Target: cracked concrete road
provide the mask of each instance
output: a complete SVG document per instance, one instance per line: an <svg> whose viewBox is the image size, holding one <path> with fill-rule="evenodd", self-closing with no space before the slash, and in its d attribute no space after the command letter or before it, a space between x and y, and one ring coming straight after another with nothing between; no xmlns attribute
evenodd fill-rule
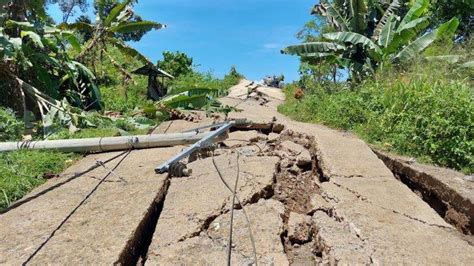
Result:
<svg viewBox="0 0 474 266"><path fill-rule="evenodd" d="M133 240L142 221L149 211L150 207L165 187L166 175L155 175L153 166L165 161L183 147L165 148L133 151L115 171L116 176L111 175L103 185L56 231L63 221L97 184L120 159L120 157L106 164L107 169L100 167L75 179L68 179L76 173L81 172L95 164L97 160L105 161L120 153L109 153L89 155L68 169L59 178L39 187L24 198L26 199L45 193L0 216L0 264L18 265L23 263L44 243L44 245L31 260L30 264L112 264L118 261L122 253L128 249L128 242ZM126 183L120 180L118 176L125 178ZM46 243L45 242L54 232L53 237ZM64 183L58 187L54 185Z"/></svg>
<svg viewBox="0 0 474 266"><path fill-rule="evenodd" d="M167 246L198 235L207 228L214 218L228 211L231 203L231 195L221 180L213 165L211 157L190 163L187 167L194 171L190 178L172 179L160 217L157 224L150 249L157 250L162 246ZM273 176L278 158L274 157L240 157L240 177L238 189L238 194L244 205L264 196L273 185ZM236 159L236 154L227 154L216 157L215 161L227 182L233 186L235 182L237 170Z"/></svg>
<svg viewBox="0 0 474 266"><path fill-rule="evenodd" d="M320 172L320 182L321 194L325 201L320 203L320 210L314 213L316 246L320 253L321 262L355 262L381 264L404 263L411 264L468 264L474 260L474 250L471 237L463 235L436 213L430 206L403 184L395 178L393 174L365 143L350 134L329 129L322 126L292 121L277 112L277 106L282 103L276 96L264 105L250 98L238 98L226 97L222 102L237 107L243 111L230 114L231 119L245 117L255 122L268 122L276 119L277 123L284 124L287 130L308 134L314 138L318 168ZM338 228L332 233L324 233L331 228ZM330 218L318 219L326 216ZM468 183L462 187L468 187ZM353 254L357 249L357 255Z"/></svg>
<svg viewBox="0 0 474 266"><path fill-rule="evenodd" d="M412 188L405 184L399 173L395 176L382 160L362 141L350 134L329 129L322 126L292 121L276 111L284 96L280 89L258 88L246 80L232 89L228 97L221 99L226 104L235 106L243 111L230 113L230 118L246 118L262 125L276 122L285 126L284 130L259 130L249 127L229 133L229 138L214 150L214 159L225 181L233 186L239 172L237 191L243 206L235 203L232 255L232 265L250 265L255 263L246 214L249 219L259 265L369 264L434 264L467 265L474 261L474 242L468 227L472 220L472 186L459 179L428 177L418 173L420 183L442 184L429 191L439 196L440 200L463 215L463 224L453 226L449 215L441 215ZM0 264L21 264L35 253L30 264L79 264L220 265L226 262L232 195L222 182L208 151L194 155L187 166L194 171L190 177L172 178L154 173L154 167L179 152L183 147L133 151L108 180L70 216L68 216L108 172L107 168L99 167L77 178L69 179L74 173L83 171L95 163L96 159L104 161L119 153L89 155L66 171L60 178L50 181L25 197L22 204L0 216ZM163 123L154 133L172 133L211 124L214 120L208 118L195 122L179 120ZM111 169L121 158L117 158L105 165ZM464 235L455 226L464 230Z"/></svg>

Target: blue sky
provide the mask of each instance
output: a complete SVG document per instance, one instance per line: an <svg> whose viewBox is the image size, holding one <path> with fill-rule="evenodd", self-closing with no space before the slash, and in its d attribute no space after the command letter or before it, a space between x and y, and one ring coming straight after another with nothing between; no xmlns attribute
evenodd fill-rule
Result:
<svg viewBox="0 0 474 266"><path fill-rule="evenodd" d="M176 0L140 0L135 7L136 12L145 19L159 22L168 25L166 29L151 32L144 36L140 42L130 44L148 57L153 61L160 59L162 51L167 50L173 51L178 50L186 53L194 58L194 62L200 71L212 71L215 75L220 77L227 73L232 64L248 78L254 80L261 80L265 75L276 74L284 74L287 81L297 80L298 74L299 58L280 54L281 48L297 42L295 35L310 18L310 8L317 2L313 0ZM61 17L57 7L49 7L50 14L59 22Z"/></svg>

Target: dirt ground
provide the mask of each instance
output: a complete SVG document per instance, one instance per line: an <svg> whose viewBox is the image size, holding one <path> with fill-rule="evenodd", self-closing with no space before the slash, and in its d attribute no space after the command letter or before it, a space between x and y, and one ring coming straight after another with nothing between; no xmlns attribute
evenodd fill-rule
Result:
<svg viewBox="0 0 474 266"><path fill-rule="evenodd" d="M168 159L184 147L176 147L133 151L119 164L121 157L108 161L121 153L92 154L70 168L60 177L40 187L20 201L17 206L0 216L0 264L56 264L75 263L80 264L216 265L226 264L230 237L232 234L231 263L236 265L395 264L455 264L467 265L474 261L472 230L474 185L457 174L440 170L433 173L420 166L404 164L402 159L392 161L373 151L365 143L348 133L331 130L322 126L295 122L279 114L275 109L285 97L279 89L259 88L247 81L241 81L222 102L242 110L229 114L230 119L247 118L253 124L232 129L225 140L185 161L192 172L191 176L179 178L154 174L154 167ZM179 120L163 123L154 133L180 132L213 123L215 119L206 118L195 122ZM105 166L76 176L98 161L103 161ZM101 179L108 174L109 178L94 191ZM229 187L237 190L235 202Z"/></svg>

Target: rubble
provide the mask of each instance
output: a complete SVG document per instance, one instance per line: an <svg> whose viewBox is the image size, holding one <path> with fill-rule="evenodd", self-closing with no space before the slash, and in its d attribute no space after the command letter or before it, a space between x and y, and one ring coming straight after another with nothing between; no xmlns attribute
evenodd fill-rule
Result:
<svg viewBox="0 0 474 266"><path fill-rule="evenodd" d="M312 158L310 153L307 149L300 145L288 140L285 140L280 144L283 151L287 151L289 152L291 157L296 158L296 163L299 167L303 167L312 164Z"/></svg>
<svg viewBox="0 0 474 266"><path fill-rule="evenodd" d="M289 216L288 227L288 234L289 240L293 243L303 244L311 240L311 236L312 232L311 227L312 227L311 222L311 218L304 214L294 213L296 212L291 212Z"/></svg>

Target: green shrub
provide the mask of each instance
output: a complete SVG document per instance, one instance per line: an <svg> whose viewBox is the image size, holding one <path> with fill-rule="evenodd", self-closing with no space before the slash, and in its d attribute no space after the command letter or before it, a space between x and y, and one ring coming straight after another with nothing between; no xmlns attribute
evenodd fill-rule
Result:
<svg viewBox="0 0 474 266"><path fill-rule="evenodd" d="M182 75L186 75L193 72L193 59L184 53L179 51L173 52L167 51L162 52L163 60L159 60L157 63L157 67L165 71L175 77L178 77Z"/></svg>
<svg viewBox="0 0 474 266"><path fill-rule="evenodd" d="M424 157L436 164L470 172L474 171L474 117L473 92L467 84L455 82L444 83L440 82L431 83L426 80L414 80L408 83L401 82L391 87L381 87L379 83L367 88L375 97L368 100L365 105L371 112L367 118L367 122L354 127L358 133L370 142L376 143L404 154L420 157Z"/></svg>
<svg viewBox="0 0 474 266"><path fill-rule="evenodd" d="M375 80L369 80L352 89L344 88L331 92L326 89L315 87L301 100L296 100L293 96L297 86L290 86L286 88L287 102L279 107L279 111L299 120L321 123L337 128L354 131L364 139L381 147L404 154L421 158L426 161L442 166L449 167L467 172L474 172L474 91L468 79L462 78L454 78L452 73L438 65L425 64L416 66L410 71L398 73L392 69L385 73L380 73Z"/></svg>
<svg viewBox="0 0 474 266"><path fill-rule="evenodd" d="M124 76L107 58L103 58L100 64L95 65L99 87L104 105L106 110L118 111L127 114L132 112L136 108L141 108L147 104L147 90L148 82L146 76L131 74L133 80L128 82L124 82ZM108 52L116 61L119 64L129 73L144 65L138 61L125 56L114 47L109 47Z"/></svg>
<svg viewBox="0 0 474 266"><path fill-rule="evenodd" d="M9 109L7 109L0 107L0 141L10 141L22 139L21 138L24 126L24 123L19 120L17 120L13 111Z"/></svg>
<svg viewBox="0 0 474 266"><path fill-rule="evenodd" d="M213 74L209 72L206 73L194 72L184 75L182 75L172 81L170 85L170 93L176 93L190 90L195 89L209 89L218 91L218 95L225 95L228 89L238 83L242 77L241 75L231 70L231 72L222 79L219 79L213 76Z"/></svg>

